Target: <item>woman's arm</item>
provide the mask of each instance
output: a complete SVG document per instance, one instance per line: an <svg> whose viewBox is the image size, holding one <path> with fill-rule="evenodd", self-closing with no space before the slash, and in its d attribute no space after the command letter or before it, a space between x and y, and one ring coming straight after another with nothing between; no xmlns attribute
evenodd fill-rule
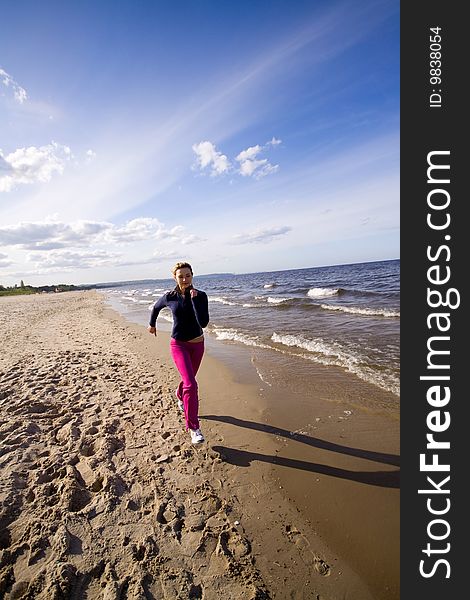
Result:
<svg viewBox="0 0 470 600"><path fill-rule="evenodd" d="M155 329L156 325L156 321L160 311L167 306L167 297L165 293L154 305L152 309L149 321L149 328ZM155 333L155 331L151 331L151 333Z"/></svg>
<svg viewBox="0 0 470 600"><path fill-rule="evenodd" d="M206 293L198 290L192 289L191 292L191 296L193 304L194 309L196 314L197 320L201 328L205 328L209 323L208 300Z"/></svg>

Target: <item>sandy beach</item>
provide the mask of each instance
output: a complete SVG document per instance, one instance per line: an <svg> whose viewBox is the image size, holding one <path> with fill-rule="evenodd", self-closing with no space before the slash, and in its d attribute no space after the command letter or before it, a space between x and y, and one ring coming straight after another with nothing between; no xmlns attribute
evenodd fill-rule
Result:
<svg viewBox="0 0 470 600"><path fill-rule="evenodd" d="M251 375L248 355L241 349L228 350L224 361L207 352L199 374L201 426L207 441L202 446L192 447L173 393L179 378L170 358L168 333L150 336L142 325L129 323L107 306L98 292L69 292L0 299L0 328L4 349L0 357L0 502L0 597L7 599L227 599L398 600L399 594L399 415L378 407L387 405L386 393L329 367L312 365L312 397L307 401L296 394L294 372L283 388L269 389Z"/></svg>

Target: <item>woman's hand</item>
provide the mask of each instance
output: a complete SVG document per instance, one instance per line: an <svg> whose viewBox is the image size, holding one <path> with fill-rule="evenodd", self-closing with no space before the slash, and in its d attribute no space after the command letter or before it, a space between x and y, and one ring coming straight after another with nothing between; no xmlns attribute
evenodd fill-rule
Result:
<svg viewBox="0 0 470 600"><path fill-rule="evenodd" d="M191 298L192 298L196 297L198 293L196 289L195 288L191 288L190 293Z"/></svg>
<svg viewBox="0 0 470 600"><path fill-rule="evenodd" d="M157 335L156 332L156 327L148 326L148 331L150 334L154 334L155 336Z"/></svg>

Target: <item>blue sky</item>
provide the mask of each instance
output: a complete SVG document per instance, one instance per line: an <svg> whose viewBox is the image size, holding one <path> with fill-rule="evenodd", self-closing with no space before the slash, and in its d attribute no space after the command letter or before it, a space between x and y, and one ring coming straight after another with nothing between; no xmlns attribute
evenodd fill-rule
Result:
<svg viewBox="0 0 470 600"><path fill-rule="evenodd" d="M19 1L2 5L2 35L0 39L0 283L7 286L23 280L30 284L81 283L167 277L175 260L190 260L196 273L263 271L399 258L399 2L363 0L345 2L260 0L229 2L193 0L50 1Z"/></svg>

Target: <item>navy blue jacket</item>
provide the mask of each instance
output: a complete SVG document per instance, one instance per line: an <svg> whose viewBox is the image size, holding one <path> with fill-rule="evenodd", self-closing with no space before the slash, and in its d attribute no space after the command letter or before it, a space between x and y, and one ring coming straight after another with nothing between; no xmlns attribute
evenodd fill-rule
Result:
<svg viewBox="0 0 470 600"><path fill-rule="evenodd" d="M188 289L184 296L175 290L166 293L154 304L149 321L150 326L155 327L158 315L164 307L168 307L171 311L173 315L173 327L171 335L175 340L186 341L196 338L203 333L202 328L206 327L209 321L208 300L206 293L198 290L197 295L192 300Z"/></svg>

